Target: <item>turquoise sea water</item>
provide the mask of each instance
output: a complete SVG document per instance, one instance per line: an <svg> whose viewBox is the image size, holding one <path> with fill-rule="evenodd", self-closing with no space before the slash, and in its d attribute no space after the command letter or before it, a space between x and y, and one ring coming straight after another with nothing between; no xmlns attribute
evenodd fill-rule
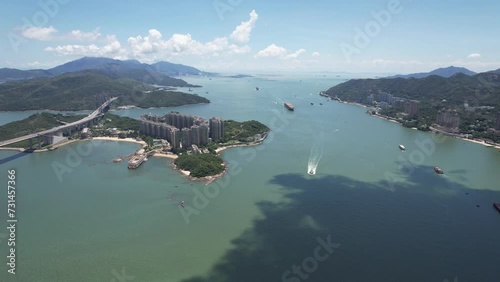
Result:
<svg viewBox="0 0 500 282"><path fill-rule="evenodd" d="M120 115L136 118L145 111L160 115L172 110L208 117L215 116L242 121L255 118L271 127L273 131L263 145L225 150L222 157L230 164L230 171L224 178L209 185L189 181L169 167L170 159L152 158L136 170L128 170L125 163L113 163L111 159L132 153L139 147L135 144L85 140L48 153L21 155L16 152L0 151L0 178L7 186L7 169L17 169L17 275L7 274L6 255L0 256L0 281L345 281L454 281L500 281L500 214L492 208L492 203L500 200L500 151L453 138L440 138L367 115L364 108L330 101L318 96L318 92L343 81L339 78L311 77L232 78L191 79L190 83L203 85L193 91L210 99L212 103L165 109L136 109L116 111ZM335 251L322 261L313 258L320 240L336 243ZM0 251L7 255L6 228L0 230ZM319 161L315 175L307 175L309 161ZM284 101L294 103L296 110L290 113L283 106ZM0 222L6 227L6 209L0 213ZM432 169L439 165L446 173L438 176ZM7 202L7 193L1 193L0 200L2 208ZM177 205L182 199L188 204L184 210ZM0 112L0 121L13 118ZM399 143L407 147L406 153L398 149ZM301 272L294 272L294 265L301 266Z"/></svg>

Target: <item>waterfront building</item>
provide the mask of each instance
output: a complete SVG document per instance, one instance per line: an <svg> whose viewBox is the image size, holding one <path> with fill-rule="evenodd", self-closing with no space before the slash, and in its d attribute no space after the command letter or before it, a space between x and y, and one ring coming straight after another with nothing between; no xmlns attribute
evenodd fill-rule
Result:
<svg viewBox="0 0 500 282"><path fill-rule="evenodd" d="M207 145L209 142L209 128L208 124L204 123L199 126L200 134L200 145Z"/></svg>
<svg viewBox="0 0 500 282"><path fill-rule="evenodd" d="M436 123L439 125L450 128L459 128L460 118L457 112L453 110L449 109L443 109L438 112L436 120Z"/></svg>
<svg viewBox="0 0 500 282"><path fill-rule="evenodd" d="M201 144L200 133L200 127L196 125L193 125L190 129L191 133L190 131L191 139L191 143L197 145Z"/></svg>
<svg viewBox="0 0 500 282"><path fill-rule="evenodd" d="M380 92L378 96L378 101L381 102L385 102L389 104L390 105L392 104L394 100L394 96L391 94L384 92Z"/></svg>
<svg viewBox="0 0 500 282"><path fill-rule="evenodd" d="M149 136L165 139L170 142L172 148L178 148L182 145L183 148L187 148L194 144L198 146L209 144L210 128L209 123L202 117L181 114L177 112L170 112L163 116L156 116L148 114L141 115L141 120L140 133ZM219 141L224 131L222 119L215 119L216 133Z"/></svg>
<svg viewBox="0 0 500 282"><path fill-rule="evenodd" d="M181 135L179 129L175 128L174 128L170 131L170 140L168 140L170 143L171 147L175 149L180 148L181 140Z"/></svg>
<svg viewBox="0 0 500 282"><path fill-rule="evenodd" d="M366 100L366 104L371 105L373 104L374 100L374 98L372 94L368 96L367 96Z"/></svg>
<svg viewBox="0 0 500 282"><path fill-rule="evenodd" d="M222 119L214 117L212 117L209 122L210 137L211 137L214 142L217 142L223 139L224 135L224 122Z"/></svg>
<svg viewBox="0 0 500 282"><path fill-rule="evenodd" d="M188 128L182 128L181 131L181 143L183 148L187 148L191 146L192 145L191 130Z"/></svg>
<svg viewBox="0 0 500 282"><path fill-rule="evenodd" d="M419 106L420 102L416 100L410 100L410 101L406 103L405 107L405 111L409 116L413 116L418 114L419 110Z"/></svg>

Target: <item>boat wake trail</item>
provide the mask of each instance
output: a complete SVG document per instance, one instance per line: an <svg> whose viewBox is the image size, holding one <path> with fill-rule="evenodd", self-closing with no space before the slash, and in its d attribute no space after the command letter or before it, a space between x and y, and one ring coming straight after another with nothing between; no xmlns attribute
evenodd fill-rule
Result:
<svg viewBox="0 0 500 282"><path fill-rule="evenodd" d="M316 174L316 171L323 154L324 143L322 139L320 144L315 144L312 146L310 155L308 163L307 172L308 174L312 175Z"/></svg>

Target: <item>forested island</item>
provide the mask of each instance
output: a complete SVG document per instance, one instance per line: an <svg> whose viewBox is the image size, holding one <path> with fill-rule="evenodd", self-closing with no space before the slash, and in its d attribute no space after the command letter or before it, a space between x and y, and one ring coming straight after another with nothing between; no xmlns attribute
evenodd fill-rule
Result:
<svg viewBox="0 0 500 282"><path fill-rule="evenodd" d="M174 162L177 167L178 168L185 171L189 171L191 177L199 178L209 176L213 176L219 174L223 172L225 168L223 161L220 156L210 153L202 154L189 155L185 154L178 157Z"/></svg>

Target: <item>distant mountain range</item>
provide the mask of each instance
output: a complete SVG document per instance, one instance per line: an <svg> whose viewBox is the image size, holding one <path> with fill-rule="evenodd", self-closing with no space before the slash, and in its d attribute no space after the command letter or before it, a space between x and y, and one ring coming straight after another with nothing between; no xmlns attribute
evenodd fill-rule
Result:
<svg viewBox="0 0 500 282"><path fill-rule="evenodd" d="M142 63L135 60L126 60L124 61L100 57L86 57L46 70L39 69L33 70L22 70L6 68L0 69L0 82L15 80L25 80L39 78L54 77L63 74L73 72L88 71L95 72L113 79L122 78L128 78L150 84L155 84L165 86L192 86L180 79L176 79L169 76L194 75L213 75L210 73L204 72L196 68L180 64L175 64L167 62L159 62L151 65Z"/></svg>
<svg viewBox="0 0 500 282"><path fill-rule="evenodd" d="M448 78L458 73L461 73L466 75L471 76L475 75L476 73L467 69L462 67L457 67L452 66L444 68L439 68L430 72L415 73L411 74L403 75L398 75L387 77L390 78L415 78L419 79L429 77L427 76L435 75L443 77Z"/></svg>

